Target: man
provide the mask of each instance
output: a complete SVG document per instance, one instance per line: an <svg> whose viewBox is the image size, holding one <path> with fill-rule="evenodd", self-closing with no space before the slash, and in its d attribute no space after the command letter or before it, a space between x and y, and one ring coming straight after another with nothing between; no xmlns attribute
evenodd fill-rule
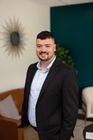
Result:
<svg viewBox="0 0 93 140"><path fill-rule="evenodd" d="M28 130L30 135L31 132L30 140L70 140L71 137L73 133L73 129L74 129L77 117L78 107L78 86L76 78L76 73L70 67L65 64L60 61L62 60L57 59L55 55L56 47L55 41L53 36L51 32L46 31L42 31L37 35L36 42L36 52L38 57L40 61L38 63L32 64L28 68L25 86L24 93L24 97L22 113L22 126L25 127L25 132L28 137ZM36 133L32 134L33 130Z"/></svg>

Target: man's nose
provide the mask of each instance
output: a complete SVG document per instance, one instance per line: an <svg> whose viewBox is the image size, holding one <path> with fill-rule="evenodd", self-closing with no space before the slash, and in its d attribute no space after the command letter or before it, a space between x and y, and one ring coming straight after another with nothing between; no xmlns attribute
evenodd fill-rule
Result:
<svg viewBox="0 0 93 140"><path fill-rule="evenodd" d="M44 46L42 46L42 50L43 52L46 51L46 47Z"/></svg>

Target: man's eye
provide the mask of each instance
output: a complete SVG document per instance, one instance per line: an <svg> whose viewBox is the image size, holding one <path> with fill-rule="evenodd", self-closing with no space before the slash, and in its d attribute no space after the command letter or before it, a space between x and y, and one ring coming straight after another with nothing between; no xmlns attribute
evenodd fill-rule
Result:
<svg viewBox="0 0 93 140"><path fill-rule="evenodd" d="M46 45L47 48L51 47L49 46L51 45Z"/></svg>
<svg viewBox="0 0 93 140"><path fill-rule="evenodd" d="M37 48L40 48L42 46L38 45L37 44Z"/></svg>

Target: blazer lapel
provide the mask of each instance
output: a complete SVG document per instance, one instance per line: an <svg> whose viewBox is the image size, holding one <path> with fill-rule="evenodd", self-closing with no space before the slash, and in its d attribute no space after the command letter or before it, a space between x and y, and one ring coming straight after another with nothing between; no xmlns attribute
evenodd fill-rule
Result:
<svg viewBox="0 0 93 140"><path fill-rule="evenodd" d="M40 99L46 89L47 87L48 89L48 86L52 81L55 76L55 75L58 71L59 60L58 62L56 59L54 63L50 69L50 70L46 79L43 85L40 93L38 101Z"/></svg>
<svg viewBox="0 0 93 140"><path fill-rule="evenodd" d="M27 80L26 84L27 82L27 87L29 91L31 86L32 81L37 69L36 65L35 63L32 69L31 67L31 69L28 76Z"/></svg>

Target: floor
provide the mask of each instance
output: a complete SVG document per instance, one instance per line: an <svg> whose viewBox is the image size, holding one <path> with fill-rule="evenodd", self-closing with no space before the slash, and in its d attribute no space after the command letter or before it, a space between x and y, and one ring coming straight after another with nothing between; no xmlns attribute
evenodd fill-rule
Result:
<svg viewBox="0 0 93 140"><path fill-rule="evenodd" d="M76 125L75 129L74 130L74 138L71 138L71 140L84 140L83 135L83 130L85 126L85 121L81 119L78 119ZM87 125L91 124L92 122L93 124L93 122L89 121L87 121L86 124Z"/></svg>

